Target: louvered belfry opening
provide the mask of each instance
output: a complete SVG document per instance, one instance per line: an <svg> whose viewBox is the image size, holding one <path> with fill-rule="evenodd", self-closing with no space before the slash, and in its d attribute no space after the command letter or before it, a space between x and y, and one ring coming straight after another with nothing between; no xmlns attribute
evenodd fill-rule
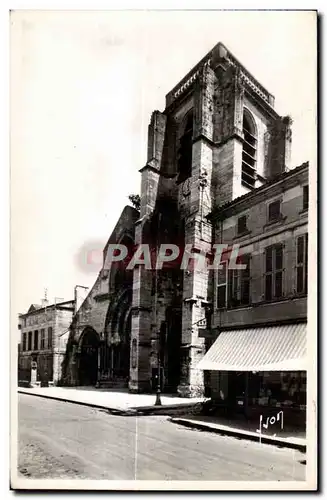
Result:
<svg viewBox="0 0 327 500"><path fill-rule="evenodd" d="M243 132L244 138L242 156L242 185L251 189L255 188L256 174L256 164L257 142L255 127L253 123L251 118L245 109L243 116Z"/></svg>

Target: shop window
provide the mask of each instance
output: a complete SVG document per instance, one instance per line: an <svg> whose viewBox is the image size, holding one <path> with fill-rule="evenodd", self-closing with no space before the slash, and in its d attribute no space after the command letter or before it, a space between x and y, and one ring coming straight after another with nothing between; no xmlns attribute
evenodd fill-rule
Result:
<svg viewBox="0 0 327 500"><path fill-rule="evenodd" d="M308 232L307 234L302 235L297 238L296 255L296 290L299 294L303 293L307 293L308 271Z"/></svg>
<svg viewBox="0 0 327 500"><path fill-rule="evenodd" d="M242 173L241 175L242 185L251 189L255 188L256 174L256 165L257 143L256 130L254 121L252 117L248 111L244 109L243 120L243 135L244 137L242 155Z"/></svg>
<svg viewBox="0 0 327 500"><path fill-rule="evenodd" d="M281 217L281 201L279 200L277 200L269 204L268 209L268 222L271 222L279 220Z"/></svg>
<svg viewBox="0 0 327 500"><path fill-rule="evenodd" d="M265 288L265 300L269 301L283 297L283 244L278 244L269 247L266 249L266 253Z"/></svg>
<svg viewBox="0 0 327 500"><path fill-rule="evenodd" d="M193 136L193 111L190 111L187 116L185 127L179 142L178 155L177 161L178 165L178 177L177 182L180 183L192 176L192 158Z"/></svg>
<svg viewBox="0 0 327 500"><path fill-rule="evenodd" d="M49 327L48 330L48 349L52 349L52 345L53 331L52 327Z"/></svg>
<svg viewBox="0 0 327 500"><path fill-rule="evenodd" d="M247 224L247 217L248 216L244 215L240 217L239 216L237 223L237 234L240 235L247 232L248 231Z"/></svg>
<svg viewBox="0 0 327 500"><path fill-rule="evenodd" d="M235 307L246 306L250 304L250 255L242 255L242 264L246 265L246 269L230 269L228 272L228 307L231 308Z"/></svg>
<svg viewBox="0 0 327 500"><path fill-rule="evenodd" d="M23 337L22 350L25 351L26 351L27 345L26 346L27 342L27 334L25 333L23 333Z"/></svg>
<svg viewBox="0 0 327 500"><path fill-rule="evenodd" d="M218 309L225 308L226 306L227 290L227 262L223 262L220 264L221 268L222 269L218 269L218 273L217 294L217 307Z"/></svg>
<svg viewBox="0 0 327 500"><path fill-rule="evenodd" d="M41 344L40 348L43 349L45 348L45 329L41 329Z"/></svg>
<svg viewBox="0 0 327 500"><path fill-rule="evenodd" d="M309 200L309 186L307 185L303 187L303 211L307 211L308 210Z"/></svg>
<svg viewBox="0 0 327 500"><path fill-rule="evenodd" d="M32 349L32 332L30 332L32 331L28 332L28 351L31 351Z"/></svg>
<svg viewBox="0 0 327 500"><path fill-rule="evenodd" d="M39 337L38 332L39 334L38 330L35 330L34 333L34 350L38 350L38 345Z"/></svg>

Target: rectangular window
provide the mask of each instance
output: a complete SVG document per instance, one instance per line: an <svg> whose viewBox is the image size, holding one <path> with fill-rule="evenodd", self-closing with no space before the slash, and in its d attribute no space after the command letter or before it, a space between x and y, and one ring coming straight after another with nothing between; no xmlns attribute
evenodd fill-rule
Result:
<svg viewBox="0 0 327 500"><path fill-rule="evenodd" d="M32 332L30 332L32 331L28 332L28 351L31 351L32 349Z"/></svg>
<svg viewBox="0 0 327 500"><path fill-rule="evenodd" d="M27 340L27 334L25 333L23 333L23 341L22 350L25 351L26 351L27 345L26 346Z"/></svg>
<svg viewBox="0 0 327 500"><path fill-rule="evenodd" d="M277 220L281 218L281 201L279 200L277 200L269 204L268 211L268 221L271 222Z"/></svg>
<svg viewBox="0 0 327 500"><path fill-rule="evenodd" d="M303 211L304 211L308 210L309 200L309 186L307 185L305 186L303 186Z"/></svg>
<svg viewBox="0 0 327 500"><path fill-rule="evenodd" d="M52 341L53 331L52 327L49 327L48 330L48 349L52 349Z"/></svg>
<svg viewBox="0 0 327 500"><path fill-rule="evenodd" d="M275 299L283 297L283 244L278 244L266 248L266 252L265 287L265 300L269 301Z"/></svg>
<svg viewBox="0 0 327 500"><path fill-rule="evenodd" d="M247 232L247 219L246 215L244 215L238 218L237 227L237 234L239 235L244 233Z"/></svg>
<svg viewBox="0 0 327 500"><path fill-rule="evenodd" d="M45 329L41 329L41 344L40 348L43 349L45 348Z"/></svg>
<svg viewBox="0 0 327 500"><path fill-rule="evenodd" d="M230 269L228 272L228 307L232 308L233 307L245 306L250 304L250 255L242 255L241 260L242 264L246 265L246 268L242 270L240 269Z"/></svg>
<svg viewBox="0 0 327 500"><path fill-rule="evenodd" d="M220 264L221 268L222 269L218 269L218 275L217 296L217 307L218 309L225 308L226 306L226 302L227 280L227 262L223 262Z"/></svg>
<svg viewBox="0 0 327 500"><path fill-rule="evenodd" d="M38 341L39 339L38 336L39 338L38 334L38 330L35 330L34 333L34 350L38 350Z"/></svg>
<svg viewBox="0 0 327 500"><path fill-rule="evenodd" d="M297 293L307 293L308 269L308 233L305 233L297 238L296 263L296 289Z"/></svg>

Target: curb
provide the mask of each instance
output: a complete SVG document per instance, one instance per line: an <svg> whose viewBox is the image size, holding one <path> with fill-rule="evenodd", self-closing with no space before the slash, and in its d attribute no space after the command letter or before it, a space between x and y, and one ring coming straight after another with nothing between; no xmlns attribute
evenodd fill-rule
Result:
<svg viewBox="0 0 327 500"><path fill-rule="evenodd" d="M217 434L230 436L242 439L260 442L260 435L250 434L232 429L224 429L217 427L213 427L203 423L172 417L168 420L174 423L199 430L216 433ZM261 435L261 442L267 444L295 449L303 453L307 452L306 451L306 445L301 444L269 437Z"/></svg>
<svg viewBox="0 0 327 500"><path fill-rule="evenodd" d="M67 399L51 395L48 395L26 392L23 390L18 390L17 392L22 394L60 401L105 410L109 413L114 415L127 416L170 415L168 414L179 412L183 412L185 415L185 410L190 408L193 405L187 404L162 405L160 406L152 406L134 407L127 409L106 406L95 403L91 403Z"/></svg>
<svg viewBox="0 0 327 500"><path fill-rule="evenodd" d="M124 416L137 416L137 411L134 409L128 409L112 408L107 406L101 405L94 403L83 402L74 400L71 400L54 396L50 396L42 394L29 393L24 391L18 390L17 393L33 396L69 403L89 407L105 410L109 412L110 414L114 414Z"/></svg>

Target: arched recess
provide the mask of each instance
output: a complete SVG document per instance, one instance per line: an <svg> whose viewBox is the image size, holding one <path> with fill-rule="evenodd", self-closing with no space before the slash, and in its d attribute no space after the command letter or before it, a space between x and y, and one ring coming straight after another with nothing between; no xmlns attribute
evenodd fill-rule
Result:
<svg viewBox="0 0 327 500"><path fill-rule="evenodd" d="M78 379L79 385L86 386L92 386L96 385L98 378L98 352L100 341L99 335L97 333L92 327L85 327L79 341L78 350Z"/></svg>
<svg viewBox="0 0 327 500"><path fill-rule="evenodd" d="M109 305L106 317L104 329L105 337L105 344L101 356L102 377L107 380L115 381L121 385L127 386L128 382L130 365L130 349L131 325L132 287L121 290L114 298Z"/></svg>
<svg viewBox="0 0 327 500"><path fill-rule="evenodd" d="M126 269L127 267L133 252L134 241L128 234L124 234L122 238L121 237L118 243L121 245L124 245L127 249L127 256L123 260L111 263L109 282L109 293L113 294L117 294L122 289L131 287L133 282L133 270Z"/></svg>
<svg viewBox="0 0 327 500"><path fill-rule="evenodd" d="M178 138L177 155L177 159L178 175L177 182L180 183L184 181L192 175L192 159L193 137L193 126L194 120L193 109L191 109L186 115L182 121L180 133Z"/></svg>

